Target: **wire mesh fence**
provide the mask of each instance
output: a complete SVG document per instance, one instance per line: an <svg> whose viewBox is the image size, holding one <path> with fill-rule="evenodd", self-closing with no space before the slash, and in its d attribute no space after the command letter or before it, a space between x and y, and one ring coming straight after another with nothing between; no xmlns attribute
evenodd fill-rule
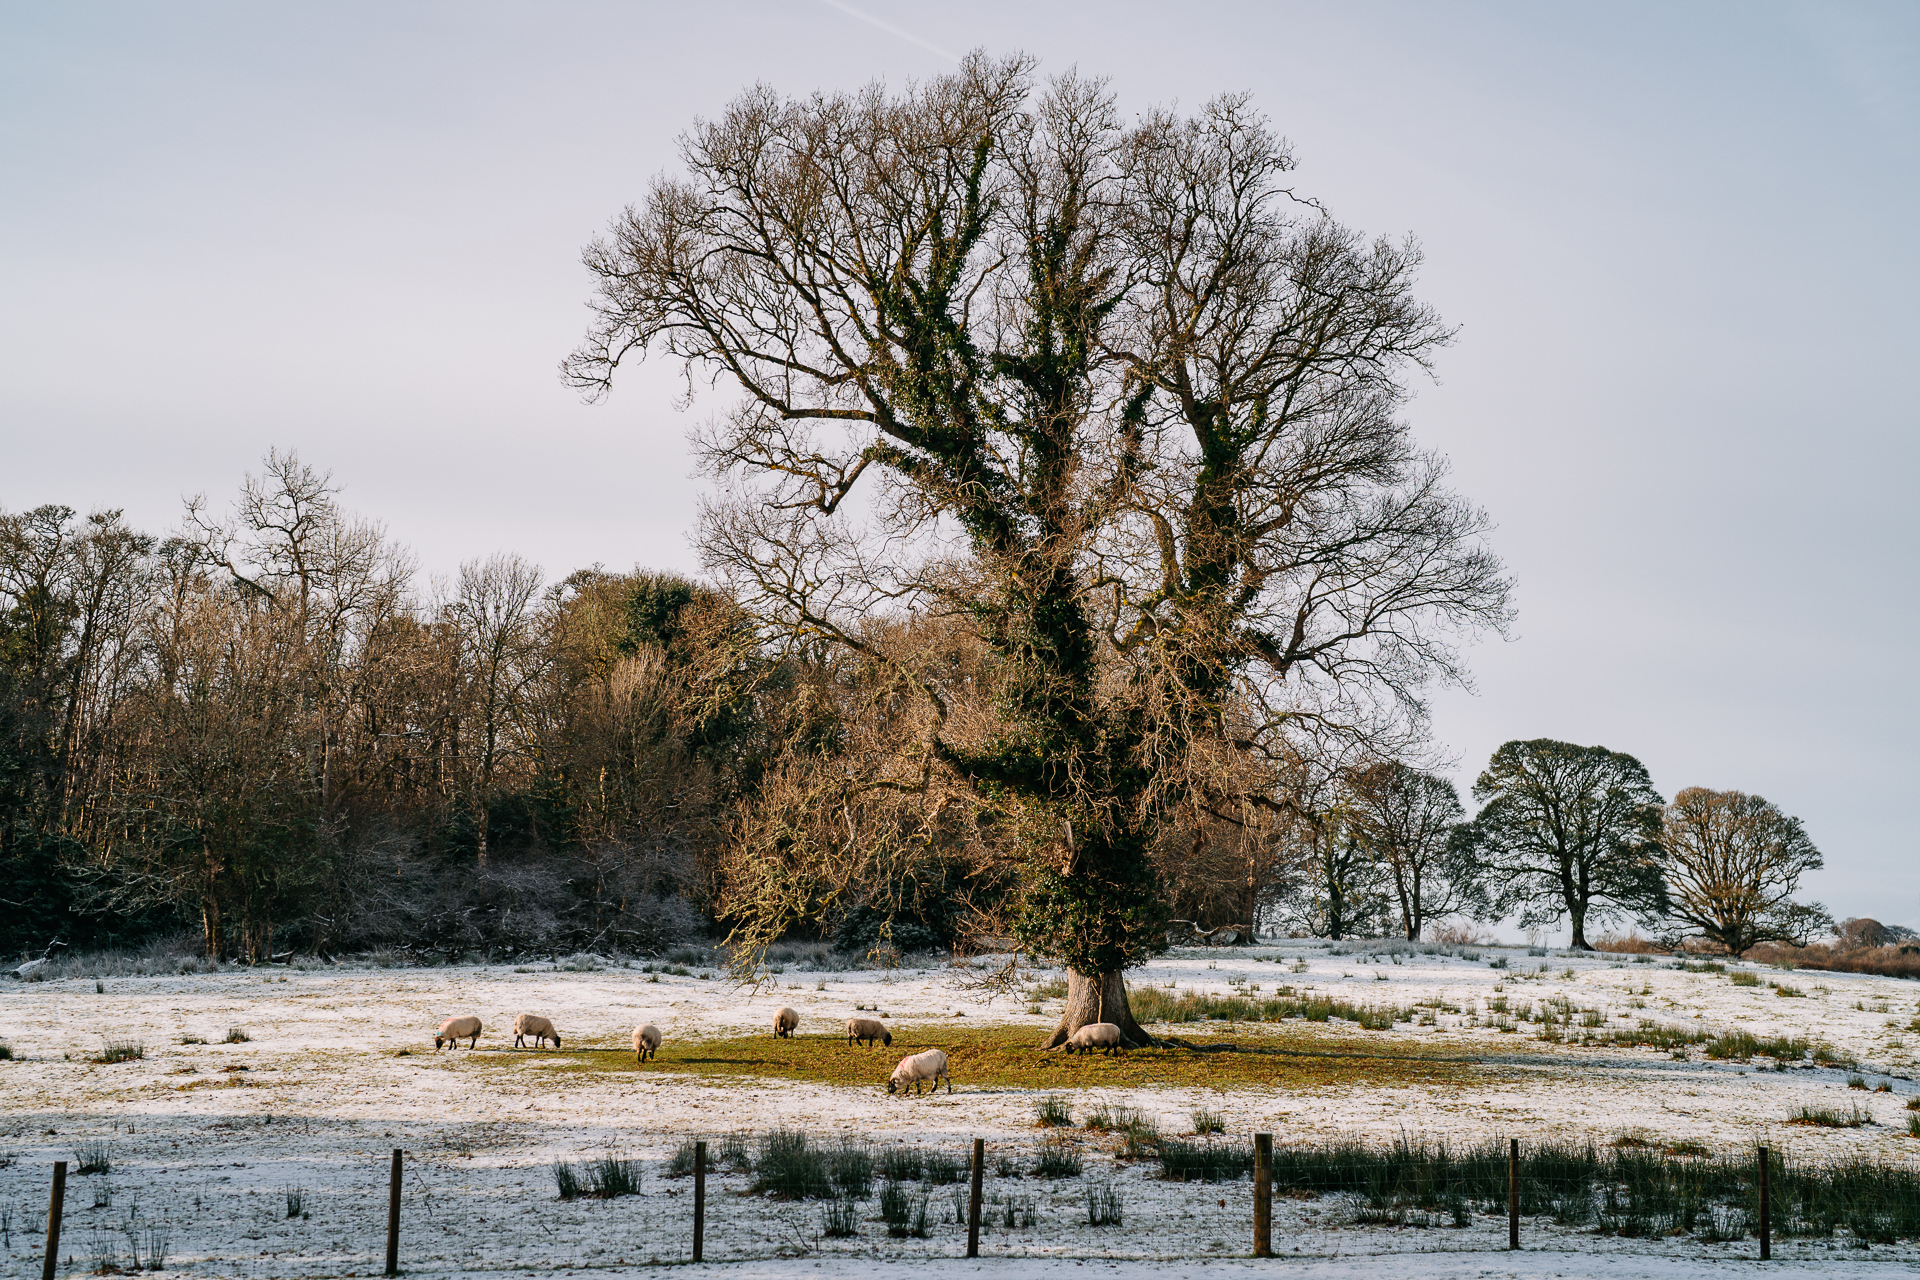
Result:
<svg viewBox="0 0 1920 1280"><path fill-rule="evenodd" d="M1911 1161L1817 1160L1769 1152L1764 1207L1758 1150L1718 1155L1645 1146L1491 1140L1463 1147L1406 1136L1384 1146L1351 1141L1272 1144L1268 1197L1255 1196L1256 1148L1250 1137L1209 1133L1163 1136L1133 1113L1105 1111L1085 1125L987 1143L975 1205L967 1143L882 1143L790 1129L713 1136L706 1144L701 1243L707 1261L858 1255L901 1260L965 1254L973 1214L980 1257L1168 1259L1245 1256L1255 1248L1257 1201L1269 1200L1272 1252L1290 1255L1503 1250L1517 1221L1521 1248L1708 1259L1758 1258L1764 1213L1774 1256L1845 1262L1863 1255L1920 1258L1920 1167ZM488 1161L448 1149L407 1153L400 1187L396 1260L410 1274L576 1269L684 1262L695 1253L695 1139L670 1139L647 1155L592 1151L540 1162ZM113 1274L145 1269L232 1276L379 1275L384 1269L391 1209L385 1152L314 1164L300 1186L235 1185L211 1165L184 1165L173 1176L172 1195L115 1196L103 1178L70 1181L55 1275ZM46 1215L17 1204L1 1210L7 1250L45 1228Z"/></svg>

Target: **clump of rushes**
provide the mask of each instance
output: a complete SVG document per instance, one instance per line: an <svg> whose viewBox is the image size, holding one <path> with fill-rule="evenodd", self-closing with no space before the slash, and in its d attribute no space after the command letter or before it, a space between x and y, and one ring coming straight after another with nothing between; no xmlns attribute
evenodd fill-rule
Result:
<svg viewBox="0 0 1920 1280"><path fill-rule="evenodd" d="M111 1145L104 1141L90 1141L79 1144L75 1151L75 1172L80 1175L110 1174L113 1167L113 1151Z"/></svg>
<svg viewBox="0 0 1920 1280"><path fill-rule="evenodd" d="M640 1194L642 1177L640 1168L636 1162L609 1155L586 1160L584 1170L570 1162L556 1161L551 1165L559 1199L566 1200L581 1198L609 1199Z"/></svg>
<svg viewBox="0 0 1920 1280"><path fill-rule="evenodd" d="M1041 1142L1038 1149L1034 1171L1036 1176L1046 1178L1057 1178L1079 1176L1082 1172L1082 1159L1078 1151L1071 1144L1057 1137L1049 1137Z"/></svg>
<svg viewBox="0 0 1920 1280"><path fill-rule="evenodd" d="M1088 1218L1090 1226L1122 1225L1123 1207L1118 1189L1110 1183L1087 1187Z"/></svg>
<svg viewBox="0 0 1920 1280"><path fill-rule="evenodd" d="M1172 1181L1200 1181L1209 1183L1236 1179L1250 1172L1253 1166L1253 1149L1249 1146L1215 1141L1193 1142L1166 1138L1157 1144L1157 1154L1161 1164L1163 1178Z"/></svg>
<svg viewBox="0 0 1920 1280"><path fill-rule="evenodd" d="M581 1196L583 1185L577 1167L570 1162L554 1161L551 1168L556 1183L558 1198L564 1201L569 1201Z"/></svg>
<svg viewBox="0 0 1920 1280"><path fill-rule="evenodd" d="M870 1150L865 1144L844 1139L839 1145L828 1153L828 1170L830 1179L839 1195L853 1199L865 1199L870 1195L874 1169L874 1161Z"/></svg>
<svg viewBox="0 0 1920 1280"><path fill-rule="evenodd" d="M912 1197L901 1182L889 1181L883 1185L879 1197L879 1211L891 1237L902 1238L908 1234L912 1211Z"/></svg>
<svg viewBox="0 0 1920 1280"><path fill-rule="evenodd" d="M825 1152L809 1145L807 1134L797 1130L776 1129L763 1136L755 1163L756 1181L753 1188L785 1199L828 1198L832 1193L829 1163Z"/></svg>
<svg viewBox="0 0 1920 1280"><path fill-rule="evenodd" d="M587 1195L596 1198L606 1199L639 1194L641 1190L641 1167L633 1161L609 1155L596 1158L588 1162L586 1171Z"/></svg>
<svg viewBox="0 0 1920 1280"><path fill-rule="evenodd" d="M1787 1119L1787 1123L1825 1128L1858 1128L1872 1125L1874 1121L1870 1112L1855 1104L1849 1110L1843 1111L1836 1108L1822 1108L1803 1106Z"/></svg>
<svg viewBox="0 0 1920 1280"><path fill-rule="evenodd" d="M1744 1030L1736 1030L1718 1035L1707 1043L1706 1053L1709 1058L1746 1060L1756 1055L1765 1055L1784 1062L1796 1062L1804 1058L1808 1050L1808 1042L1803 1038L1790 1038L1786 1037L1762 1038Z"/></svg>
<svg viewBox="0 0 1920 1280"><path fill-rule="evenodd" d="M950 1153L942 1151L929 1151L925 1159L925 1180L936 1185L945 1185L957 1183L970 1166L969 1162L963 1162Z"/></svg>
<svg viewBox="0 0 1920 1280"><path fill-rule="evenodd" d="M1051 1094L1043 1097L1035 1106L1036 1125L1043 1128L1068 1126L1072 1124L1071 1104L1065 1098Z"/></svg>
<svg viewBox="0 0 1920 1280"><path fill-rule="evenodd" d="M859 1216L857 1202L850 1197L832 1199L826 1207L823 1214L822 1234L829 1238L848 1238L856 1236Z"/></svg>
<svg viewBox="0 0 1920 1280"><path fill-rule="evenodd" d="M1106 1133L1117 1132L1126 1133L1141 1129L1153 1130L1157 1127L1144 1113L1134 1108L1120 1107L1109 1108L1101 1106L1088 1113L1082 1123L1086 1130Z"/></svg>
<svg viewBox="0 0 1920 1280"><path fill-rule="evenodd" d="M1663 1051L1674 1052L1683 1057L1685 1046L1711 1041L1712 1037L1701 1031L1685 1028L1663 1026L1651 1020L1643 1020L1637 1028L1630 1030L1622 1028L1610 1030L1596 1038L1598 1043L1622 1046L1644 1046Z"/></svg>
<svg viewBox="0 0 1920 1280"><path fill-rule="evenodd" d="M918 1147L896 1145L882 1148L877 1166L881 1175L886 1181L918 1181L924 1174L924 1152Z"/></svg>
<svg viewBox="0 0 1920 1280"><path fill-rule="evenodd" d="M773 1130L762 1138L752 1167L757 1177L753 1189L787 1199L829 1199L837 1194L863 1198L869 1194L875 1167L873 1155L865 1144L844 1140L834 1147L812 1146L804 1132L796 1130Z"/></svg>
<svg viewBox="0 0 1920 1280"><path fill-rule="evenodd" d="M15 1057L10 1042L4 1040L0 1040L0 1061L11 1060Z"/></svg>
<svg viewBox="0 0 1920 1280"><path fill-rule="evenodd" d="M222 1042L231 1044L251 1042L252 1037L239 1027L230 1027L226 1032Z"/></svg>
<svg viewBox="0 0 1920 1280"><path fill-rule="evenodd" d="M1200 1136L1225 1133L1225 1119L1218 1113L1202 1108L1192 1112L1193 1133Z"/></svg>
<svg viewBox="0 0 1920 1280"><path fill-rule="evenodd" d="M1736 971L1729 975L1730 983L1735 986L1744 987L1757 987L1761 986L1761 980L1757 974L1750 971Z"/></svg>
<svg viewBox="0 0 1920 1280"><path fill-rule="evenodd" d="M1867 1091L1869 1086L1864 1077L1856 1074L1848 1077L1846 1083L1848 1090Z"/></svg>
<svg viewBox="0 0 1920 1280"><path fill-rule="evenodd" d="M101 1055L94 1061L109 1064L144 1059L144 1043L120 1040L109 1040L105 1042Z"/></svg>

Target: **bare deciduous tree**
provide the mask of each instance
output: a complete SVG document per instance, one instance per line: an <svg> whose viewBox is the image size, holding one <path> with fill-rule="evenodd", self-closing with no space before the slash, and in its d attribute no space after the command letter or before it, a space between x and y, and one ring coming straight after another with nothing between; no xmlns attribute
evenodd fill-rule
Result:
<svg viewBox="0 0 1920 1280"><path fill-rule="evenodd" d="M1523 927L1570 919L1573 949L1589 950L1585 927L1603 916L1626 912L1651 921L1665 912L1665 896L1658 861L1662 801L1640 761L1623 753L1544 739L1504 743L1474 784L1473 796L1485 805L1467 830L1473 856L1483 861L1495 910L1520 909Z"/></svg>
<svg viewBox="0 0 1920 1280"><path fill-rule="evenodd" d="M478 862L484 866L488 858L489 817L502 767L526 761L535 738L529 718L534 688L544 673L548 652L541 633L540 571L517 556L503 553L461 565L454 597L446 610L461 644L465 689L461 702L466 722L459 754L470 812L476 828Z"/></svg>
<svg viewBox="0 0 1920 1280"><path fill-rule="evenodd" d="M1487 904L1481 868L1472 856L1470 843L1456 838L1465 816L1453 783L1398 761L1385 761L1358 770L1350 781L1352 822L1357 840L1385 873L1406 939L1419 940L1427 923L1450 915L1483 913Z"/></svg>
<svg viewBox="0 0 1920 1280"><path fill-rule="evenodd" d="M1460 674L1448 636L1506 619L1506 581L1478 541L1485 521L1443 487L1439 462L1415 449L1395 413L1405 371L1420 369L1447 332L1410 294L1418 258L1412 247L1365 243L1280 186L1291 156L1240 98L1124 128L1103 85L1069 76L1036 93L1029 59L970 57L959 72L909 89L790 100L757 88L682 140L685 177L661 179L585 256L600 281L593 331L565 368L575 386L602 394L622 361L655 350L740 394L702 441L710 464L741 487L711 508L704 532L707 562L798 643L823 637L879 662L868 620L912 607L968 623L992 655L994 734L959 734L939 675L903 658L900 674L929 704L916 768L866 783L939 795L936 772L1002 807L1023 848L1021 940L1069 967L1069 1001L1053 1042L1102 1017L1140 1041L1121 974L1165 944L1151 849L1196 804L1233 822L1278 802L1216 748L1281 760L1295 723L1354 737L1412 732L1424 678ZM1261 709L1241 726L1235 705Z"/></svg>
<svg viewBox="0 0 1920 1280"><path fill-rule="evenodd" d="M1820 868L1823 859L1800 823L1760 796L1694 787L1680 791L1662 815L1660 864L1666 879L1670 915L1679 928L1672 932L1675 939L1689 934L1710 940L1737 956L1763 942L1777 941L1803 946L1811 935L1833 927L1832 917L1818 904L1802 905L1791 900L1802 874Z"/></svg>

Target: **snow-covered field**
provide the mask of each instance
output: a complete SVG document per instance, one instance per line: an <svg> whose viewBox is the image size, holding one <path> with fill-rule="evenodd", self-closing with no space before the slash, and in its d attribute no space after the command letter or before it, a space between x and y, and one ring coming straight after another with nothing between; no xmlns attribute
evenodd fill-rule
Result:
<svg viewBox="0 0 1920 1280"><path fill-rule="evenodd" d="M70 1179L60 1274L90 1272L110 1248L126 1266L130 1224L144 1253L154 1230L168 1236L168 1270L217 1276L364 1276L380 1270L390 1149L407 1150L402 1257L409 1274L575 1271L684 1260L691 1234L691 1179L665 1177L666 1162L685 1138L800 1128L820 1138L918 1143L962 1158L972 1137L988 1141L986 1273L1050 1276L1080 1264L1126 1276L1172 1274L1181 1259L1243 1256L1250 1243L1250 1183L1165 1183L1151 1162L1120 1162L1114 1139L1076 1130L1086 1172L1056 1181L1002 1174L1032 1165L1039 1089L969 1084L928 1099L888 1097L883 1080L919 1026L1029 1025L1039 1042L1059 1002L987 995L966 985L967 969L818 971L790 962L771 990L743 990L697 964L685 977L615 966L592 972L490 967L231 970L217 974L0 984L0 1035L15 1055L0 1064L0 1232L8 1274L37 1274L49 1165L94 1142L111 1145L113 1172ZM1268 1130L1281 1145L1351 1137L1385 1145L1400 1134L1464 1145L1498 1137L1697 1142L1718 1153L1764 1141L1798 1155L1915 1163L1920 1140L1909 1136L1920 985L1867 976L1760 971L1761 986L1619 957L1529 956L1524 948L1481 948L1463 955L1338 953L1322 943L1174 952L1132 976L1133 984L1269 995L1281 986L1367 1005L1422 1006L1423 1022L1370 1033L1342 1023L1173 1026L1302 1050L1355 1042L1443 1051L1458 1066L1424 1084L1351 1078L1309 1088L1157 1086L1072 1090L1076 1115L1100 1105L1138 1108L1170 1135L1188 1131L1196 1107L1220 1113L1231 1138ZM1406 1275L1688 1274L1756 1255L1753 1241L1620 1240L1528 1219L1525 1257L1504 1254L1505 1219L1476 1213L1466 1227L1365 1227L1339 1196L1276 1202L1275 1246L1302 1275L1361 1274L1392 1253ZM547 1013L575 1045L622 1046L635 1023L655 1021L672 1044L764 1032L777 1006L794 1005L822 1055L849 1052L832 1034L859 1005L885 1011L897 1044L872 1056L872 1084L854 1087L648 1069L583 1069L572 1055L434 1053L431 1031L447 1015L476 1012L488 1026L480 1047L505 1048L515 1012ZM853 1274L858 1258L952 1257L965 1249L953 1186L928 1186L930 1237L895 1241L872 1219L850 1241L821 1238L822 1206L751 1195L748 1176L728 1171L712 1179L706 1251L744 1276ZM1874 1093L1847 1089L1850 1069L1735 1061L1543 1042L1534 1023L1503 1029L1496 999L1512 1014L1562 998L1616 1029L1647 1019L1668 1025L1805 1037L1855 1061ZM610 1201L557 1201L550 1163L609 1153L644 1161L643 1194ZM1912 1242L1863 1250L1795 1239L1775 1243L1776 1266L1861 1275L1920 1261ZM1786 1126L1798 1107L1869 1108L1875 1123L1850 1130ZM1088 1226L1088 1189L1113 1187L1125 1209L1122 1226ZM106 1041L141 1042L144 1059L96 1064ZM980 1272L980 1264L941 1264L932 1274ZM289 1188L301 1189L300 1216L287 1216ZM221 1044L230 1027L251 1039Z"/></svg>

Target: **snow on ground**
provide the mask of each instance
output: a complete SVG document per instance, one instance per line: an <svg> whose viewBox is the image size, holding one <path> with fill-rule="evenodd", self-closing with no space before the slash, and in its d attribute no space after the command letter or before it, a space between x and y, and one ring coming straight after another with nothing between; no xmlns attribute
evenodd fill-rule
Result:
<svg viewBox="0 0 1920 1280"><path fill-rule="evenodd" d="M478 1013L488 1027L481 1046L509 1044L515 1012L545 1012L574 1044L622 1045L635 1023L655 1021L671 1042L765 1032L780 1004L800 1010L803 1035L828 1035L859 1006L878 1006L894 1026L1028 1024L1041 1039L1059 1001L985 996L956 968L817 972L790 961L771 990L748 991L699 966L683 976L619 967L575 973L546 966L229 971L207 975L0 984L0 1034L16 1055L0 1069L0 1256L18 1273L39 1253L49 1164L94 1141L112 1144L114 1172L71 1179L61 1252L76 1273L92 1270L110 1248L127 1264L127 1225L169 1235L169 1270L216 1276L366 1275L378 1270L389 1150L407 1149L403 1263L415 1275L612 1269L687 1256L691 1182L662 1175L683 1139L797 1126L817 1135L922 1143L961 1156L972 1136L989 1142L987 1251L995 1274L1043 1276L1130 1258L1114 1275L1159 1275L1183 1258L1227 1259L1248 1249L1251 1186L1163 1183L1151 1164L1118 1162L1112 1141L1080 1136L1087 1173L1055 1181L999 1174L1032 1163L1036 1089L968 1087L927 1099L888 1098L883 1080L898 1052L873 1054L873 1088L672 1073L548 1071L540 1058L433 1053L431 1029L451 1014ZM1439 1047L1470 1062L1432 1084L1342 1082L1314 1088L1102 1088L1074 1092L1077 1111L1101 1104L1136 1107L1176 1134L1200 1105L1222 1114L1231 1136L1270 1130L1281 1144L1333 1139L1552 1137L1606 1142L1625 1132L1729 1152L1762 1140L1801 1156L1914 1161L1920 1141L1907 1136L1920 986L1872 976L1759 971L1761 986L1619 957L1529 956L1524 948L1409 955L1291 943L1250 949L1175 951L1131 977L1183 991L1270 993L1281 987L1368 1005L1420 1006L1432 1023L1369 1034L1343 1024L1176 1026L1171 1031ZM1527 1221L1528 1258L1504 1255L1504 1219L1476 1214L1465 1228L1363 1228L1343 1198L1276 1201L1275 1245L1303 1274L1360 1274L1390 1252L1407 1275L1688 1274L1716 1259L1754 1258L1753 1241L1624 1240ZM708 1258L736 1259L737 1275L831 1275L852 1267L838 1257L951 1257L965 1247L952 1187L927 1187L930 1238L895 1241L873 1220L851 1242L820 1239L821 1207L752 1196L746 1175L722 1173L709 1196ZM1530 1023L1503 1031L1488 1001L1505 999L1509 1013L1563 998L1612 1027L1657 1023L1805 1037L1853 1060L1878 1093L1848 1090L1848 1068L1772 1068L1643 1050L1548 1044ZM550 1164L610 1151L645 1161L644 1194L613 1201L556 1201ZM1778 1241L1775 1257L1832 1273L1915 1262L1914 1245L1837 1251L1834 1242ZM1785 1126L1797 1107L1858 1105L1873 1112L1874 1125L1845 1131ZM1087 1225L1087 1189L1113 1186L1126 1209L1121 1227ZM107 1040L144 1042L143 1061L92 1063ZM301 1217L287 1217L287 1189L302 1189ZM230 1026L252 1039L220 1044Z"/></svg>

